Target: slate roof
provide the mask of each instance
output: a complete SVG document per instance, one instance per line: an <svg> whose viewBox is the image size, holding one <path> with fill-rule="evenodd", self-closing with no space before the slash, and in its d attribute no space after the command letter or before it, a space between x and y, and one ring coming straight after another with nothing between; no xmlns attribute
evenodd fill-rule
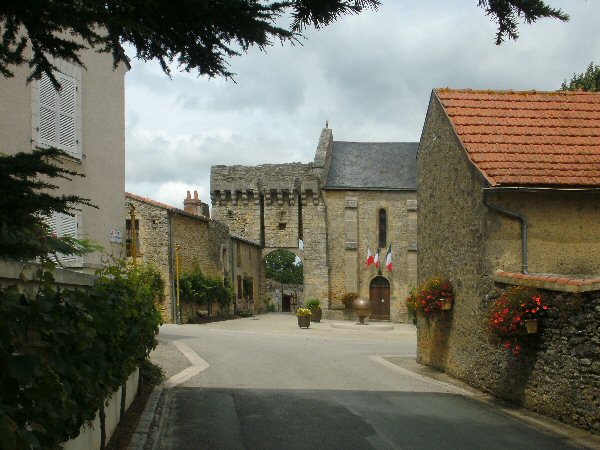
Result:
<svg viewBox="0 0 600 450"><path fill-rule="evenodd" d="M435 91L469 157L489 182L491 186L530 186L587 187L600 185L600 93L574 92L539 92L487 91L436 89Z"/></svg>
<svg viewBox="0 0 600 450"><path fill-rule="evenodd" d="M365 143L334 141L330 165L324 189L365 190L417 190L417 170L416 159L418 147L418 143Z"/></svg>

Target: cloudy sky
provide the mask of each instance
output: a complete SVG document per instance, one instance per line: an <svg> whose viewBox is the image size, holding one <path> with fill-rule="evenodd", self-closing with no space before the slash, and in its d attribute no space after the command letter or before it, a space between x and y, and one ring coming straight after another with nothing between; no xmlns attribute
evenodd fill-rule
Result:
<svg viewBox="0 0 600 450"><path fill-rule="evenodd" d="M312 161L320 132L327 119L336 141L419 141L431 89L440 87L486 89L557 90L563 80L584 71L591 60L600 64L600 11L595 0L547 0L550 5L561 8L572 16L566 23L551 19L520 27L520 39L494 46L495 26L473 0L383 0L381 9L343 18L328 28L307 31L302 45L274 45L266 53L255 50L229 61L236 80L198 78L194 75L174 72L171 80L165 76L156 63L135 62L126 79L126 187L128 191L180 207L187 190L198 190L202 200L209 201L209 177L211 165L276 163Z"/></svg>

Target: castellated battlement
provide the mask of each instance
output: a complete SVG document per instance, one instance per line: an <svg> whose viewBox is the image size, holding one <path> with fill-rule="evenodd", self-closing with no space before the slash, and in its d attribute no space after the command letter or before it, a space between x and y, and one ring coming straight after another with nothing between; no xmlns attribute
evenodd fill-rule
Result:
<svg viewBox="0 0 600 450"><path fill-rule="evenodd" d="M265 205L292 206L297 204L299 197L303 206L318 205L321 200L322 169L311 164L290 163L288 164L267 164L255 166L229 166L217 165L211 167L211 202L213 207L223 206L232 207L243 205L259 205L260 198L263 194Z"/></svg>

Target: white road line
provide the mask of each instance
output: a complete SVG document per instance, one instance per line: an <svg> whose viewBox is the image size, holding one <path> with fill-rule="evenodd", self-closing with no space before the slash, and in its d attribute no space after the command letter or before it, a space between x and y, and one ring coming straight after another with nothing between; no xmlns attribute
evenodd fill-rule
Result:
<svg viewBox="0 0 600 450"><path fill-rule="evenodd" d="M189 367L172 376L167 380L163 384L165 388L172 388L188 380L209 367L209 364L202 358L190 347L184 341L173 341L173 343L177 348L188 360L192 365Z"/></svg>
<svg viewBox="0 0 600 450"><path fill-rule="evenodd" d="M474 393L445 382L437 380L432 379L428 377L418 374L407 369L401 367L387 360L382 356L373 355L368 357L378 363L402 374L446 389L472 398L475 394ZM398 355L392 355L395 356L400 356Z"/></svg>

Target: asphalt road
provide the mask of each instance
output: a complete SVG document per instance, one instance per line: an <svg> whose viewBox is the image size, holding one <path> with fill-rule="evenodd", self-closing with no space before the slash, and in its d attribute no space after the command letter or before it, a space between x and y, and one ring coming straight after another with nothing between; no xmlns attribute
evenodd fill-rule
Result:
<svg viewBox="0 0 600 450"><path fill-rule="evenodd" d="M334 329L329 321L311 325L310 329L299 329L294 315L270 314L258 317L205 325L163 326L160 335L161 345L152 357L165 367L169 378L160 410L160 426L154 437L154 450L189 449L381 449L563 449L578 448L556 435L535 428L477 400L477 393L469 389L422 376L395 363L405 361L409 367L415 356L415 334L411 325L396 325L393 331L377 331L373 325L357 330Z"/></svg>

